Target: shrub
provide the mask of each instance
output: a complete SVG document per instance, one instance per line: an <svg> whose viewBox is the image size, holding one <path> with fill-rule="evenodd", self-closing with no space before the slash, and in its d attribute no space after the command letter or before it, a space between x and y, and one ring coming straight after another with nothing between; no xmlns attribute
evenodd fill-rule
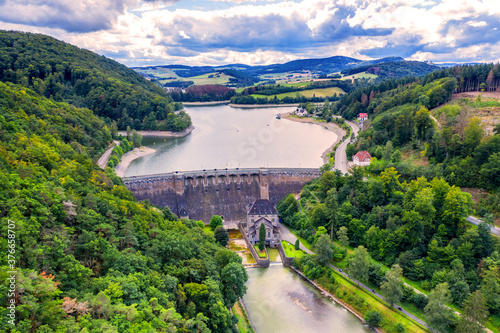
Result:
<svg viewBox="0 0 500 333"><path fill-rule="evenodd" d="M369 326L372 327L379 327L382 318L381 314L377 311L375 310L371 310L373 311L367 311L364 316L364 319Z"/></svg>

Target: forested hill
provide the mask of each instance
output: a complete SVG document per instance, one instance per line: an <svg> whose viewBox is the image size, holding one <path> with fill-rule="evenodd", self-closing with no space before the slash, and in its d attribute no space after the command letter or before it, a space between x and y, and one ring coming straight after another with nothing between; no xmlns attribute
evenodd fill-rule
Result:
<svg viewBox="0 0 500 333"><path fill-rule="evenodd" d="M492 194L489 199L488 207L484 212L500 213L500 126L486 132L483 122L477 116L477 109L489 110L491 119L500 104L499 100L460 99L439 109L435 109L449 101L453 93L475 90L485 91L496 89L500 84L500 69L494 64L457 67L434 72L423 78L410 78L386 81L380 84L358 89L345 96L337 103L331 106L331 112L339 114L349 119L355 118L359 112L367 112L370 119L364 131L360 133L357 143L346 148L349 156L360 150L367 150L380 161L370 166L372 172L380 173L386 167L394 166L406 179L414 179L422 175L430 179L436 176L443 177L452 184L462 187L483 188L489 190ZM401 152L416 155L417 164L401 157ZM398 156L391 157L397 150Z"/></svg>
<svg viewBox="0 0 500 333"><path fill-rule="evenodd" d="M130 126L134 129L168 130L179 131L190 126L190 118L185 114L176 115L174 111L180 109L181 105L173 102L167 93L132 70L112 60L45 35L0 30L0 81L16 83L32 89L40 95L58 101L65 101L77 107L87 107L110 124L114 120L120 130Z"/></svg>
<svg viewBox="0 0 500 333"><path fill-rule="evenodd" d="M16 278L16 332L231 332L233 317L228 309L245 290L244 284L248 277L238 255L220 246L193 221L180 221L167 209L160 210L146 202L138 203L111 169L102 172L90 159L111 137L108 127L89 110L78 108L42 97L23 86L0 82L0 230L0 255L5 259L9 253L12 267L0 266L1 281L6 281L9 271L17 271ZM0 331L5 332L14 328L7 322L8 284L2 283L0 287ZM6 258L1 265L7 265Z"/></svg>

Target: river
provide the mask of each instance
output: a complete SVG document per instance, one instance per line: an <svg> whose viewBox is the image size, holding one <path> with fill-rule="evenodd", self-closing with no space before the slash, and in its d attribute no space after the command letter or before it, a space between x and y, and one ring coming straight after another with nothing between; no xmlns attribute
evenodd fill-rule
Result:
<svg viewBox="0 0 500 333"><path fill-rule="evenodd" d="M156 153L139 158L133 161L128 168L125 175L132 176L179 171L199 170L206 169L276 167L293 167L313 168L322 166L321 154L338 138L336 134L320 126L312 124L294 122L285 119L277 120L275 114L292 111L294 107L241 109L231 107L227 105L218 106L186 107L186 111L191 117L195 128L191 134L183 138L143 138L143 144L156 149Z"/></svg>
<svg viewBox="0 0 500 333"><path fill-rule="evenodd" d="M249 277L247 284L248 290L243 299L247 308L249 316L257 333L266 333L270 332L277 333L283 332L318 333L334 332L351 333L361 333L372 332L369 328L363 325L355 316L339 305L329 299L322 297L317 289L287 268L281 265L273 265L268 268L251 268L247 270Z"/></svg>

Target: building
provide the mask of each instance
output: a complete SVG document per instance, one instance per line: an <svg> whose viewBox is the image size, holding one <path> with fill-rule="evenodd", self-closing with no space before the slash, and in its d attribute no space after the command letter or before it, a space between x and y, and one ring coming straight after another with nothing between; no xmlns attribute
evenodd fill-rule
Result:
<svg viewBox="0 0 500 333"><path fill-rule="evenodd" d="M247 236L252 245L258 244L259 240L259 230L262 223L264 223L266 230L266 237L265 244L273 247L277 247L280 241L279 236L279 220L277 211L273 205L266 199L257 199L250 207L247 214Z"/></svg>
<svg viewBox="0 0 500 333"><path fill-rule="evenodd" d="M359 114L358 114L357 118L358 122L362 123L363 122L368 119L368 114L366 113L361 113Z"/></svg>
<svg viewBox="0 0 500 333"><path fill-rule="evenodd" d="M297 110L296 108L295 115L296 115L300 117L307 117L308 115L308 114L307 110L306 110L302 108L298 108Z"/></svg>
<svg viewBox="0 0 500 333"><path fill-rule="evenodd" d="M370 164L371 156L367 151L360 151L353 156L353 160L354 164L362 166L365 166Z"/></svg>

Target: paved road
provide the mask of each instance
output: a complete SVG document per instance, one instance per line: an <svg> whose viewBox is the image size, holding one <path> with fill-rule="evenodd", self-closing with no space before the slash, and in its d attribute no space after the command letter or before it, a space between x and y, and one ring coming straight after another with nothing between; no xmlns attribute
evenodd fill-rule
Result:
<svg viewBox="0 0 500 333"><path fill-rule="evenodd" d="M342 142L336 150L335 153L335 165L334 169L339 170L344 174L348 173L347 161L346 152L346 148L350 140L350 138L352 135L348 138ZM353 132L353 133L356 137L359 131L359 127L355 122L349 121L344 121L352 128Z"/></svg>
<svg viewBox="0 0 500 333"><path fill-rule="evenodd" d="M115 140L113 142L113 146L107 150L106 151L99 159L97 163L100 168L105 169L107 165L109 158L115 145L120 145L120 142Z"/></svg>
<svg viewBox="0 0 500 333"><path fill-rule="evenodd" d="M470 217L467 217L467 221L473 224L478 225L483 222L483 221L472 216L468 216ZM500 236L500 228L495 226L492 226L491 230L490 230L492 234L497 235L495 236Z"/></svg>
<svg viewBox="0 0 500 333"><path fill-rule="evenodd" d="M341 274L346 278L358 284L359 287L378 298L385 301L384 297L369 287L362 283L353 279L345 272L344 272L339 268L331 264L328 265L334 269L340 274ZM291 243L291 244L295 244L297 238L284 224L280 224L280 233L281 239L285 240ZM417 317L405 310L401 308L401 312L407 316L425 327L427 327L426 323ZM308 249L302 244L300 244L300 249L304 251L309 254L315 254Z"/></svg>

